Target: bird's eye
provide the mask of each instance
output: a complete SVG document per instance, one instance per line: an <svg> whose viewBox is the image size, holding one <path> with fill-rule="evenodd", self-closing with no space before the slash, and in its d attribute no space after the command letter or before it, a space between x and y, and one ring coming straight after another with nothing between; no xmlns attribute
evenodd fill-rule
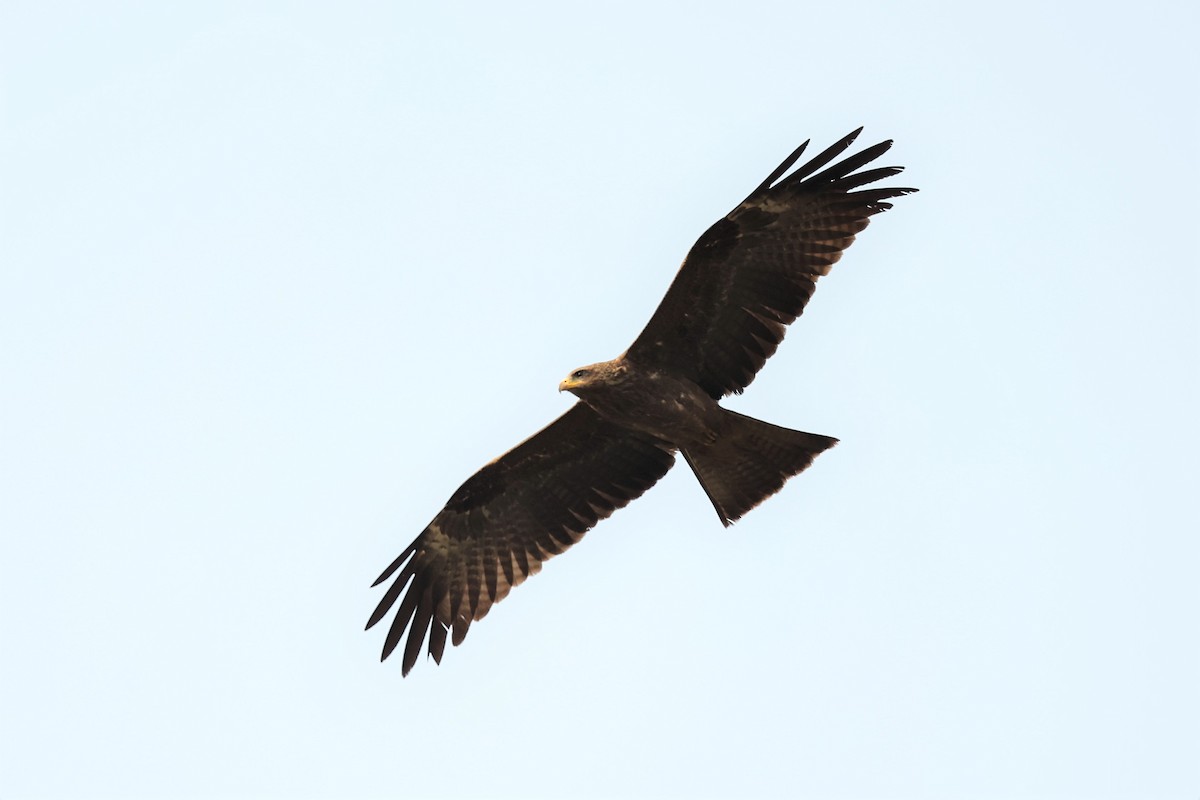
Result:
<svg viewBox="0 0 1200 800"><path fill-rule="evenodd" d="M576 380L584 378L588 375L588 370L584 369L580 369L572 372L571 378Z"/></svg>

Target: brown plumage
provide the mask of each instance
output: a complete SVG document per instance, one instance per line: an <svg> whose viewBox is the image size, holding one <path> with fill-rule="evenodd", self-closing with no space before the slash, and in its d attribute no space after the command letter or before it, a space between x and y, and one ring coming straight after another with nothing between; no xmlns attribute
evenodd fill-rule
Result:
<svg viewBox="0 0 1200 800"><path fill-rule="evenodd" d="M385 640L382 657L387 658L407 634L401 670L407 676L428 637L428 653L440 664L448 635L457 646L469 628L546 560L576 543L595 524L646 491L672 467L676 450L683 453L725 525L731 524L804 469L837 439L774 426L719 407L718 399L744 390L783 339L787 326L801 314L820 276L825 276L873 215L892 207L887 200L916 191L908 188L858 188L901 172L900 166L859 170L889 150L891 141L882 142L828 167L858 137L859 128L785 177L809 143L800 146L735 209L711 226L693 246L661 304L625 355L573 371L559 386L581 400L546 428L484 467L462 485L423 532L374 582L393 581L369 620L369 629L399 604Z"/></svg>

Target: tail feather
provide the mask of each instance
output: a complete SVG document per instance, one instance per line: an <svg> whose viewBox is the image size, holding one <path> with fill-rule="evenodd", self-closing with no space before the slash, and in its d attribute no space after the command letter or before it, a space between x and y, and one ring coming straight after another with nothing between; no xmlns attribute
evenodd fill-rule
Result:
<svg viewBox="0 0 1200 800"><path fill-rule="evenodd" d="M787 480L810 466L815 457L839 442L835 438L788 429L725 410L727 417L722 434L713 445L687 447L682 452L714 506L724 525L728 526L781 488Z"/></svg>

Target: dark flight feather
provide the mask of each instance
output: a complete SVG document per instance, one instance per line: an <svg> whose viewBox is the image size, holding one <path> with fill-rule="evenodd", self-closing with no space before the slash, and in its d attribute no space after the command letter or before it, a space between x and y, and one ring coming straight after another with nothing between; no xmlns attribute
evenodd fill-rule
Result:
<svg viewBox="0 0 1200 800"><path fill-rule="evenodd" d="M374 586L395 578L368 622L368 629L383 619L404 594L386 637L382 657L387 659L407 633L402 665L404 675L412 669L428 634L430 655L440 662L448 628L455 646L464 639L471 623L480 619L515 586L540 570L542 562L579 541L588 529L649 489L674 464L674 449L660 440L607 423L585 404L577 404L556 421L468 479L425 530L376 580Z"/></svg>
<svg viewBox="0 0 1200 800"><path fill-rule="evenodd" d="M891 147L891 140L876 144L819 172L851 146L859 128L783 178L804 150L804 145L787 158L751 195L701 236L688 255L657 310L625 355L647 369L659 366L679 370L702 387L715 399L744 390L782 341L787 326L800 315L814 291L816 280L826 273L869 222L869 217L891 207L885 200L916 191L908 188L850 190L901 172L899 167L880 167L856 175L853 171L877 159Z"/></svg>

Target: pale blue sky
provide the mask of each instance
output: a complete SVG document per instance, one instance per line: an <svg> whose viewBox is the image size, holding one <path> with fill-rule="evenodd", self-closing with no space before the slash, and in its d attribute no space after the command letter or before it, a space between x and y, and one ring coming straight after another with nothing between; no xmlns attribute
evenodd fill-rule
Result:
<svg viewBox="0 0 1200 800"><path fill-rule="evenodd" d="M723 4L45 3L0 5L0 528L0 797L456 797L1195 798L1200 790L1200 515L1197 510L1200 385L1200 279L1192 196L1197 179L1197 13L1187 4ZM437 666L422 660L409 678L378 658L383 632L360 630L380 594L368 585L474 470L563 412L571 400L555 388L569 368L619 354L646 321L690 244L806 137L819 147L864 124L863 145L893 137L904 183L921 189L875 223L834 270L761 377L731 407L778 424L840 437L843 444L728 531L683 467L518 589Z"/></svg>

